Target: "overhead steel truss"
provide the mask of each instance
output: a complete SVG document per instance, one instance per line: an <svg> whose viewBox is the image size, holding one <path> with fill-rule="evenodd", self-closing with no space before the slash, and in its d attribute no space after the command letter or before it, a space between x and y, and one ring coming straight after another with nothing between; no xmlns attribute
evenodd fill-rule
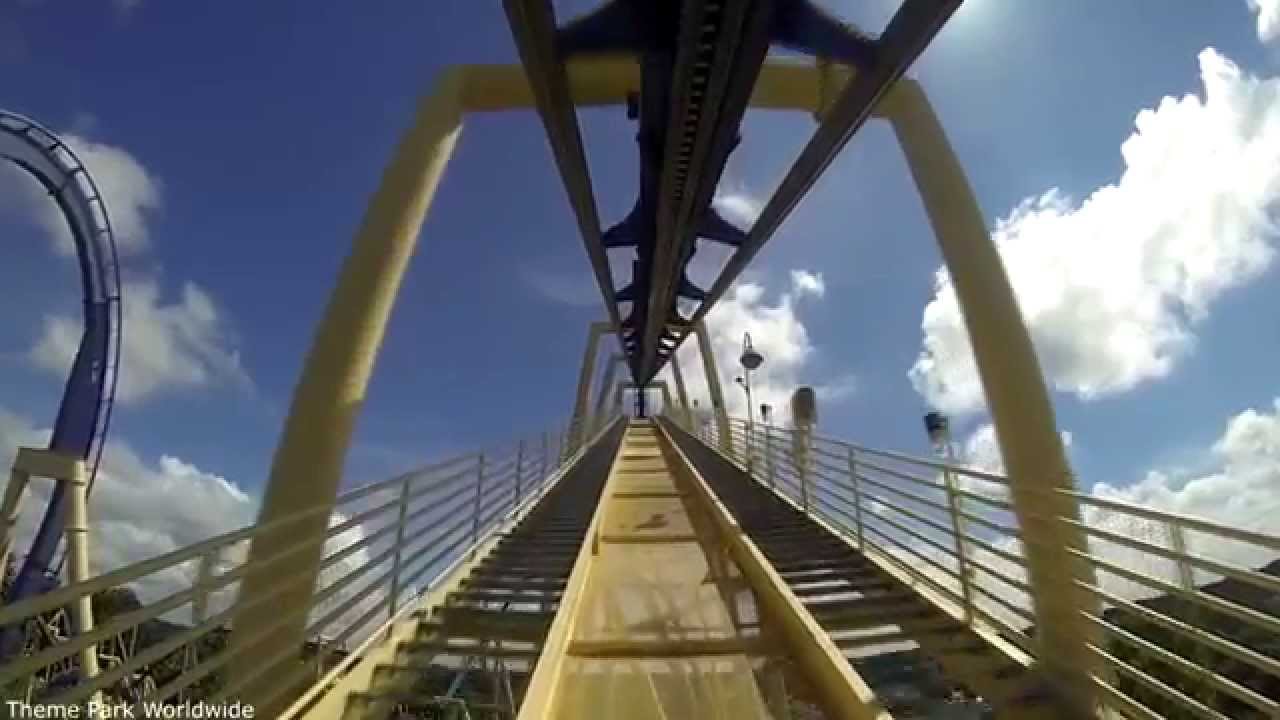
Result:
<svg viewBox="0 0 1280 720"><path fill-rule="evenodd" d="M880 37L872 39L835 20L805 0L616 0L563 27L557 26L550 0L504 0L508 19L608 312L636 383L648 384L773 234L893 85L926 48L963 0L905 0ZM782 45L821 59L853 66L853 76L748 232L730 226L710 206L729 155L739 141L739 127L767 52L772 45ZM640 118L641 187L636 209L621 223L602 233L574 106L570 103L565 60L573 54L634 53L641 62L641 84L628 115ZM727 244L733 252L708 291L695 287L686 275L699 238ZM607 248L636 246L632 283L615 290ZM678 311L679 298L698 303L690 318ZM621 303L630 303L630 312L623 318Z"/></svg>

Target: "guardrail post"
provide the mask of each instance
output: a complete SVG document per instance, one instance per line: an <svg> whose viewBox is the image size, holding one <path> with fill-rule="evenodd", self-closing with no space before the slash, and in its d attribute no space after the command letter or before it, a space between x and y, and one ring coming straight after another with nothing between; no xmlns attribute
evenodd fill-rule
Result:
<svg viewBox="0 0 1280 720"><path fill-rule="evenodd" d="M1185 529L1181 523L1171 518L1166 521L1168 528L1172 548L1178 556L1177 561L1180 585L1185 590L1194 592L1196 588L1193 569L1187 561L1187 548L1185 536Z"/></svg>
<svg viewBox="0 0 1280 720"><path fill-rule="evenodd" d="M800 476L802 500L802 508L807 514L810 510L809 491L809 475L807 463L804 464Z"/></svg>
<svg viewBox="0 0 1280 720"><path fill-rule="evenodd" d="M968 564L965 537L966 526L961 514L963 507L962 498L957 495L954 476L949 464L943 472L943 476L948 508L955 540L962 595L964 602L965 621L969 623L973 623L973 605L971 569ZM948 462L953 457L948 445Z"/></svg>
<svg viewBox="0 0 1280 720"><path fill-rule="evenodd" d="M195 594L192 600L192 627L198 626L207 619L208 613L209 589L214 578L214 570L220 557L222 548L218 547L211 550L201 556L197 568L197 577L193 587ZM183 649L183 673L199 665L199 639L185 645ZM179 693L178 702L190 702L197 699L193 695L193 688L189 687Z"/></svg>
<svg viewBox="0 0 1280 720"><path fill-rule="evenodd" d="M811 439L809 426L802 426L793 427L792 434L795 463L800 485L802 508L807 514L809 506L810 445Z"/></svg>
<svg viewBox="0 0 1280 720"><path fill-rule="evenodd" d="M481 502L485 477L485 456L483 452L479 456L477 466L477 474L476 491L473 512L472 536L471 549L471 557L474 558L478 547L478 542L481 511Z"/></svg>
<svg viewBox="0 0 1280 720"><path fill-rule="evenodd" d="M545 482L548 473L550 460L550 431L543 431L541 435L542 452L540 457L539 472L539 482Z"/></svg>
<svg viewBox="0 0 1280 720"><path fill-rule="evenodd" d="M388 619L393 618L397 610L398 598L400 591L400 579L402 560L402 552L404 544L410 484L410 476L406 476L402 483L401 488L393 560L390 594L388 601Z"/></svg>
<svg viewBox="0 0 1280 720"><path fill-rule="evenodd" d="M514 509L519 507L521 498L522 484L523 460L524 456L525 440L522 438L519 442L517 451L514 496L512 507Z"/></svg>
<svg viewBox="0 0 1280 720"><path fill-rule="evenodd" d="M203 623L207 618L208 610L209 588L212 583L214 569L220 556L221 548L215 548L201 556L198 566L195 587L195 593L192 603L192 616L193 626Z"/></svg>
<svg viewBox="0 0 1280 720"><path fill-rule="evenodd" d="M765 455L767 468L769 487L772 489L776 487L776 465L773 452L771 425L765 425Z"/></svg>
<svg viewBox="0 0 1280 720"><path fill-rule="evenodd" d="M851 446L848 450L848 457L847 461L852 491L854 495L854 506L857 542L859 550L865 550L864 530L862 512L862 499L857 466L856 452Z"/></svg>

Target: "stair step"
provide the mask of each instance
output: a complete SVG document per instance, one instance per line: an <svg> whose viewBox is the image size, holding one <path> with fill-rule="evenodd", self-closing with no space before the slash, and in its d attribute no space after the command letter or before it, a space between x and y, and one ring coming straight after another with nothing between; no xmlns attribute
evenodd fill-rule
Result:
<svg viewBox="0 0 1280 720"><path fill-rule="evenodd" d="M1031 673L1023 673L1017 676L988 682L988 689L982 693L985 699L995 707L998 715L1004 710L1016 709L1014 712L1015 716L1021 718L1025 710L1040 707L1053 708L1055 703L1052 693L1048 690L1043 681Z"/></svg>
<svg viewBox="0 0 1280 720"><path fill-rule="evenodd" d="M437 631L453 636L487 637L525 641L542 641L556 613L547 611L488 610L461 606L441 606L433 615L432 620L440 619ZM419 628L424 630L433 623L423 622Z"/></svg>
<svg viewBox="0 0 1280 720"><path fill-rule="evenodd" d="M882 611L886 608L901 608L924 607L915 595L905 590L896 591L856 597L828 599L812 599L804 600L803 604L813 613L826 612L834 612L841 609L852 608L864 609L875 608Z"/></svg>
<svg viewBox="0 0 1280 720"><path fill-rule="evenodd" d="M849 572L867 569L864 563L855 557L850 557L822 557L806 559L795 559L780 561L770 557L774 570L785 577L798 571L812 571L825 570L829 572ZM769 553L765 553L767 558Z"/></svg>
<svg viewBox="0 0 1280 720"><path fill-rule="evenodd" d="M422 668L423 664L410 661L401 662L412 657L439 656L480 657L510 659L536 660L541 655L541 646L527 643L517 647L505 646L499 647L491 643L458 644L437 640L429 641L412 641L402 642L396 649L397 661L395 665Z"/></svg>
<svg viewBox="0 0 1280 720"><path fill-rule="evenodd" d="M901 595L893 590L896 586L890 583L881 582L868 584L849 584L805 585L801 587L791 587L792 593L803 600L833 596L848 596L855 595L862 599L873 599L882 595Z"/></svg>
<svg viewBox="0 0 1280 720"><path fill-rule="evenodd" d="M797 585L835 580L853 581L872 580L880 580L881 576L877 574L870 568L859 564L839 563L816 567L802 567L796 568L794 564L773 566L775 570L788 584Z"/></svg>
<svg viewBox="0 0 1280 720"><path fill-rule="evenodd" d="M577 556L565 556L561 555L543 558L536 556L505 554L494 554L483 559L473 568L473 573L504 573L509 575L515 573L536 574L568 574L574 566Z"/></svg>
<svg viewBox="0 0 1280 720"><path fill-rule="evenodd" d="M561 589L548 592L530 592L517 589L510 591L501 591L482 588L469 588L446 594L446 604L453 604L460 602L495 602L558 604L562 593Z"/></svg>
<svg viewBox="0 0 1280 720"><path fill-rule="evenodd" d="M512 590L529 589L562 590L567 586L567 574L564 578L542 577L530 576L526 574L495 571L482 573L476 572L460 581L459 587L493 589L508 589Z"/></svg>
<svg viewBox="0 0 1280 720"><path fill-rule="evenodd" d="M915 617L926 617L934 612L930 609L922 606L914 607L872 605L853 605L813 608L809 609L814 617L828 632L889 625L899 625L903 622Z"/></svg>

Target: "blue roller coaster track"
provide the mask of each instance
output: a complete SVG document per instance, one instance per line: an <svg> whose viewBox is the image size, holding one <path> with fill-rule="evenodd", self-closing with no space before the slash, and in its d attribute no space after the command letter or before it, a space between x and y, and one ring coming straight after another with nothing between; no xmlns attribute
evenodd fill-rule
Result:
<svg viewBox="0 0 1280 720"><path fill-rule="evenodd" d="M91 488L97 475L111 416L118 375L122 325L120 280L116 246L103 197L81 161L58 136L26 117L0 110L0 157L12 162L38 180L58 205L73 234L83 288L84 330L63 394L49 446L52 451L84 459L89 467ZM5 600L11 603L43 592L57 582L53 565L64 523L64 487L60 482L53 490L43 518ZM10 628L0 639L0 657L12 653L17 630Z"/></svg>

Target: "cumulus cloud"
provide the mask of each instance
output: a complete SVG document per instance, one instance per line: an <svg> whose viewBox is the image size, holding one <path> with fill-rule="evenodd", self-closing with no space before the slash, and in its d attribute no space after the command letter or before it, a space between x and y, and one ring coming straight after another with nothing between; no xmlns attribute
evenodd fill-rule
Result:
<svg viewBox="0 0 1280 720"><path fill-rule="evenodd" d="M252 522L257 503L235 484L174 457L165 455L153 462L146 461L128 444L118 440L107 443L90 505L92 571L97 574L182 547ZM0 467L11 468L18 446L46 447L52 430L38 427L25 418L0 408ZM37 527L53 485L44 479L32 480L18 525L18 548L25 548ZM144 597L155 598L157 594L189 585L188 568L180 567L144 579L138 590Z"/></svg>
<svg viewBox="0 0 1280 720"><path fill-rule="evenodd" d="M77 133L64 133L59 135L86 167L102 195L109 215L118 250L122 254L134 254L146 250L150 240L148 224L161 207L162 183L135 157L123 148L91 140ZM41 187L12 164L0 164L0 196L6 196L5 209L31 219L45 232L57 253L69 257L74 256L75 250L72 234L60 209Z"/></svg>
<svg viewBox="0 0 1280 720"><path fill-rule="evenodd" d="M1248 409L1229 419L1223 433L1208 452L1212 467L1206 472L1194 473L1153 470L1138 482L1122 487L1100 482L1093 487L1093 494L1101 498L1119 500L1173 513L1205 518L1235 529L1280 535L1280 450L1280 398L1270 410ZM1194 531L1188 533L1188 544L1192 551L1252 568L1275 559L1278 553L1252 545L1211 537ZM1125 532L1129 524L1121 513L1099 508L1089 508L1085 518L1092 524ZM1169 529L1162 524L1142 523L1153 527L1146 533L1154 537L1153 541L1168 544Z"/></svg>
<svg viewBox="0 0 1280 720"><path fill-rule="evenodd" d="M535 294L554 303L577 307L593 307L602 306L603 302L598 288L595 283L593 275L585 270L572 275L559 272L529 268L521 268L520 278Z"/></svg>
<svg viewBox="0 0 1280 720"><path fill-rule="evenodd" d="M720 372L728 412L733 416L747 417L746 395L733 380L742 373L738 360L741 353L744 332L751 334L753 345L765 358L764 364L752 374L752 395L757 415L761 404L771 404L776 422L784 423L790 420L789 397L799 385L810 384L825 399L834 401L845 398L854 391L856 384L853 375L843 375L823 385L803 376L816 351L801 316L801 308L807 302L821 299L826 292L822 274L803 270L789 272L789 285L771 303L766 287L759 282L739 281L707 315L706 322L713 350ZM701 406L709 409L709 397L695 340L691 338L681 346L678 357L692 399L698 399ZM672 386L668 367L661 376Z"/></svg>
<svg viewBox="0 0 1280 720"><path fill-rule="evenodd" d="M246 387L250 384L224 318L206 291L190 281L184 285L179 298L166 303L155 278L126 283L122 289L124 329L118 399L124 403L142 401L163 390L202 387L228 382ZM51 314L45 316L43 333L29 352L29 361L36 367L64 377L73 362L82 330L81 319L65 314Z"/></svg>
<svg viewBox="0 0 1280 720"><path fill-rule="evenodd" d="M203 387L225 382L246 386L250 384L224 316L207 291L191 281L184 284L175 300L163 297L158 277L139 277L123 285L123 340L118 398L123 404L145 400L164 390ZM132 154L120 147L89 139L83 131L61 132L60 136L87 167L104 199L120 253L124 256L143 254L150 244L150 223L161 207L161 181ZM30 222L45 232L57 254L70 259L75 254L72 235L59 208L37 183L9 163L0 164L0 210ZM33 366L63 377L71 365L83 334L80 314L54 312L45 314L42 331L26 355ZM84 132L93 130L93 121L76 121Z"/></svg>
<svg viewBox="0 0 1280 720"><path fill-rule="evenodd" d="M243 491L237 484L176 457L162 454L156 461L147 461L125 441L108 442L89 506L91 541L91 572L96 575L157 556L251 524L257 515L259 500ZM11 467L19 447L46 447L52 430L35 426L30 420L0 407L0 467ZM146 603L192 586L199 570L195 562L187 562L139 579L131 586ZM53 483L34 478L27 491L16 532L18 549L27 548L46 507ZM370 552L366 547L325 568L319 580L322 588L371 563ZM338 607L378 573L374 570L364 579L338 591L313 612L315 619ZM228 548L216 561L217 575L236 567L246 558L248 542ZM328 555L364 539L364 528L358 525L335 535L326 545ZM384 597L376 592L339 615L334 626L342 628ZM233 598L234 586L211 597L210 614L226 609ZM345 523L347 517L336 512L331 524Z"/></svg>
<svg viewBox="0 0 1280 720"><path fill-rule="evenodd" d="M1221 436L1206 452L1205 470L1194 472L1154 468L1136 482L1122 486L1103 482L1094 484L1088 493L1095 498L1122 502L1160 511L1203 519L1233 529L1280 535L1280 496L1274 490L1280 486L1280 398L1268 412L1248 409L1228 419ZM1097 530L1174 549L1174 529L1169 523L1082 502L1082 520ZM1268 548L1186 528L1182 530L1185 548L1193 554L1239 567L1255 568L1277 559L1280 553ZM1182 581L1178 564L1114 541L1095 536L1089 540L1092 555L1174 585ZM992 427L984 424L960 445L962 464L999 475L1004 469ZM1099 586L1127 600L1156 596L1159 591L1110 573L1098 571ZM1015 579L1026 580L1024 569L993 553L976 547L969 549L977 561ZM976 580L983 587L1029 611L1031 599L986 573L977 573ZM1022 554L1015 539L992 533L983 526L972 525L968 529L1005 552ZM1007 496L1005 486L962 476L959 483L988 496ZM967 510L1007 525L1013 516L969 499L964 501ZM1027 623L992 601L986 604L989 611L1017 627ZM930 547L913 543L913 549L946 565L952 562ZM1197 584L1219 581L1219 577L1197 569L1190 578ZM935 571L927 570L938 580L951 582ZM902 550L898 554L907 560L910 556Z"/></svg>
<svg viewBox="0 0 1280 720"><path fill-rule="evenodd" d="M1257 33L1259 40L1265 43L1273 41L1280 36L1280 0L1246 0L1249 7L1257 16Z"/></svg>
<svg viewBox="0 0 1280 720"><path fill-rule="evenodd" d="M748 229L755 222L763 208L759 199L752 195L744 189L738 189L719 192L713 200L713 207L720 212L725 219L743 229Z"/></svg>
<svg viewBox="0 0 1280 720"><path fill-rule="evenodd" d="M1167 375L1195 346L1197 329L1221 294L1259 277L1272 263L1277 232L1271 213L1280 194L1280 79L1252 77L1212 48L1199 55L1203 96L1168 97L1137 115L1135 132L1120 146L1126 169L1117 182L1100 188L1078 203L1056 188L1025 201L997 223L993 233L1048 378L1054 388L1087 399L1116 394ZM956 413L978 410L983 405L983 392L949 274L937 271L935 294L922 313L923 348L909 375L914 387L935 407Z"/></svg>

